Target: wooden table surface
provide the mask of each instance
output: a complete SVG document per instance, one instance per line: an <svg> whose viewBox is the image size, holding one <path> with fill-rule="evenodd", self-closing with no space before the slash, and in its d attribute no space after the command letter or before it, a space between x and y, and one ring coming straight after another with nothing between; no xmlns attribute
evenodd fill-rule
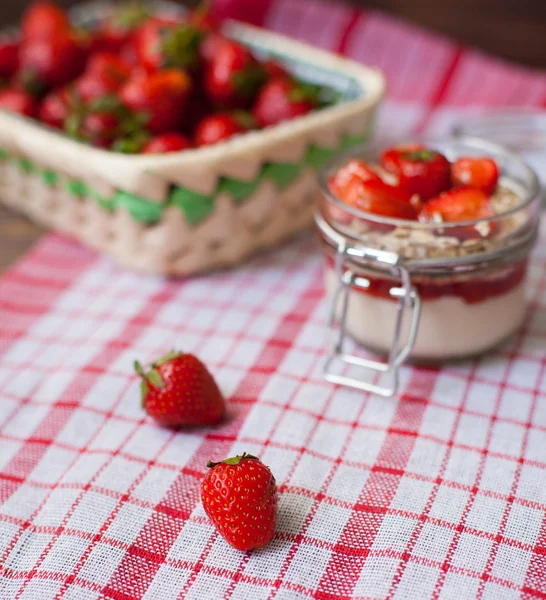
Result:
<svg viewBox="0 0 546 600"><path fill-rule="evenodd" d="M479 47L487 51L531 66L546 67L546 0L352 0L355 3L382 9L456 38L464 43ZM7 267L42 235L43 229L0 206L0 271ZM30 0L0 0L0 25L15 22ZM67 6L74 4L74 0L58 0Z"/></svg>

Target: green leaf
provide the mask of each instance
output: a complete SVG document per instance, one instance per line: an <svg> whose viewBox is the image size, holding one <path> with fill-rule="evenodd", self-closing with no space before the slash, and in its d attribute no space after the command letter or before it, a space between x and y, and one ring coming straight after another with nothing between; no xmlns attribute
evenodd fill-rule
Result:
<svg viewBox="0 0 546 600"><path fill-rule="evenodd" d="M159 360L154 361L153 366L156 367L160 366L182 355L182 353L174 350L172 350L166 354L158 359Z"/></svg>
<svg viewBox="0 0 546 600"><path fill-rule="evenodd" d="M135 372L141 377L145 379L146 378L146 374L140 362L136 360L133 362Z"/></svg>
<svg viewBox="0 0 546 600"><path fill-rule="evenodd" d="M238 72L237 72L232 76L231 81L239 97L246 98L250 98L254 97L263 84L267 81L267 76L266 71L259 65L252 65Z"/></svg>
<svg viewBox="0 0 546 600"><path fill-rule="evenodd" d="M142 380L140 385L141 393L141 401L143 408L145 404L146 397L149 391L149 387L146 381L147 380Z"/></svg>
<svg viewBox="0 0 546 600"><path fill-rule="evenodd" d="M147 382L148 382L155 387L161 388L165 387L165 383L158 370L154 368L147 373L146 378Z"/></svg>
<svg viewBox="0 0 546 600"><path fill-rule="evenodd" d="M228 458L222 461L216 462L208 461L207 466L208 468L212 468L220 464L236 465L240 464L241 460L248 459L259 460L259 458L253 455L252 455L245 452L241 455L236 455L238 456Z"/></svg>
<svg viewBox="0 0 546 600"><path fill-rule="evenodd" d="M246 111L238 110L233 112L233 117L238 124L245 129L249 130L254 129L258 126L254 118L250 112Z"/></svg>
<svg viewBox="0 0 546 600"><path fill-rule="evenodd" d="M161 48L163 56L163 62L162 66L166 68L187 68L195 66L199 60L200 45L205 33L192 25L182 24L175 29L171 29L167 30Z"/></svg>

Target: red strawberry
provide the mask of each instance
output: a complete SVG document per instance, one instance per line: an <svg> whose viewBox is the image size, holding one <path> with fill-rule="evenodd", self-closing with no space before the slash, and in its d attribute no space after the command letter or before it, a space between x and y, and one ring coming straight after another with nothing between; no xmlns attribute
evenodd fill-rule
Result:
<svg viewBox="0 0 546 600"><path fill-rule="evenodd" d="M187 137L177 132L170 132L155 137L150 140L142 150L143 154L152 154L174 152L185 150L190 148L191 144Z"/></svg>
<svg viewBox="0 0 546 600"><path fill-rule="evenodd" d="M289 72L278 62L272 59L270 59L263 63L263 66L268 76L268 79L274 79L291 78Z"/></svg>
<svg viewBox="0 0 546 600"><path fill-rule="evenodd" d="M399 181L398 186L409 195L418 194L422 200L427 200L446 190L450 187L450 164L446 157L436 151L427 149L420 144L391 148L382 154L381 163L384 169L398 177Z"/></svg>
<svg viewBox="0 0 546 600"><path fill-rule="evenodd" d="M10 79L16 72L19 65L19 43L7 41L0 43L0 78Z"/></svg>
<svg viewBox="0 0 546 600"><path fill-rule="evenodd" d="M64 10L54 3L48 0L37 0L28 7L23 16L21 28L24 40L37 39L46 39L67 33L70 29L70 25L68 17Z"/></svg>
<svg viewBox="0 0 546 600"><path fill-rule="evenodd" d="M179 129L183 123L185 108L187 104L191 86L189 77L183 71L173 70L162 70L149 75L140 74L133 77L122 87L119 94L122 101L129 109L136 113L146 113L148 120L146 124L151 132L157 134Z"/></svg>
<svg viewBox="0 0 546 600"><path fill-rule="evenodd" d="M9 111L14 112L31 117L35 116L36 112L36 102L34 98L23 90L12 88L8 88L6 89L0 90L0 109L4 109Z"/></svg>
<svg viewBox="0 0 546 600"><path fill-rule="evenodd" d="M269 81L262 89L253 108L253 116L261 127L266 127L307 114L316 108L319 104L317 95L318 91L314 86L305 86L286 77Z"/></svg>
<svg viewBox="0 0 546 600"><path fill-rule="evenodd" d="M41 122L55 128L63 129L71 108L72 100L71 92L67 88L63 88L58 91L52 92L44 98L40 105L38 113L38 117Z"/></svg>
<svg viewBox="0 0 546 600"><path fill-rule="evenodd" d="M24 87L30 91L60 87L70 82L84 70L87 55L87 51L84 45L72 33L47 39L34 39L26 42L22 45L20 55L20 74L19 78Z"/></svg>
<svg viewBox="0 0 546 600"><path fill-rule="evenodd" d="M140 62L148 71L154 71L163 68L172 68L193 69L198 66L200 57L199 47L204 34L200 29L187 23L179 23L168 19L156 17L147 21L135 34L135 46L137 55Z"/></svg>
<svg viewBox="0 0 546 600"><path fill-rule="evenodd" d="M201 2L196 8L191 11L187 18L188 23L195 26L204 31L210 31L217 30L221 23L212 15L209 4L208 2Z"/></svg>
<svg viewBox="0 0 546 600"><path fill-rule="evenodd" d="M220 44L216 54L210 63L205 74L205 88L215 103L228 107L241 107L250 106L258 91L265 81L266 73L249 50L237 42L227 40L224 44Z"/></svg>
<svg viewBox="0 0 546 600"><path fill-rule="evenodd" d="M203 61L207 64L213 61L214 58L218 53L220 49L229 40L219 32L213 31L207 34L203 39L200 46L200 55Z"/></svg>
<svg viewBox="0 0 546 600"><path fill-rule="evenodd" d="M499 170L495 161L485 157L479 158L465 157L461 157L452 164L451 173L453 184L457 186L469 186L481 189L484 192L489 195L493 193L497 185L499 177Z"/></svg>
<svg viewBox="0 0 546 600"><path fill-rule="evenodd" d="M254 127L254 123L251 115L242 111L237 111L232 113L220 113L206 117L201 121L196 130L195 137L195 142L197 146L213 145L221 141L226 140L236 135L246 132Z"/></svg>
<svg viewBox="0 0 546 600"><path fill-rule="evenodd" d="M225 414L225 404L219 388L204 364L191 354L178 353L173 351L153 363L150 371L145 372L139 363L135 361L135 370L142 378L142 400L145 411L162 425L170 427L199 426L214 424L222 420Z"/></svg>
<svg viewBox="0 0 546 600"><path fill-rule="evenodd" d="M206 513L225 540L237 550L245 551L266 546L271 540L275 531L278 498L276 481L270 469L254 456L245 453L241 456L236 456L217 463L211 462L207 465L210 469L201 485L201 499Z"/></svg>
<svg viewBox="0 0 546 600"><path fill-rule="evenodd" d="M493 216L494 212L492 205L488 196L485 192L479 189L470 187L460 187L448 191L426 202L419 215L420 219L425 222L456 222L469 221L487 218Z"/></svg>
<svg viewBox="0 0 546 600"><path fill-rule="evenodd" d="M111 111L104 110L92 112L84 116L80 129L80 133L84 140L93 145L104 148L109 148L118 136L120 125L120 117Z"/></svg>
<svg viewBox="0 0 546 600"><path fill-rule="evenodd" d="M129 43L133 32L149 18L149 11L142 5L138 3L122 5L114 10L113 14L100 25L95 33L93 44L93 52L104 52L119 53L126 44Z"/></svg>
<svg viewBox="0 0 546 600"><path fill-rule="evenodd" d="M371 179L367 181L362 181L355 183L350 195L345 198L340 199L360 210L374 214L392 218L411 220L417 219L417 212L410 202L410 196L406 194L399 189L389 185L380 180Z"/></svg>
<svg viewBox="0 0 546 600"><path fill-rule="evenodd" d="M374 171L363 161L354 159L336 171L334 175L330 177L328 184L331 191L334 195L348 204L355 204L359 193L359 185L364 182L372 180L379 181L381 180L378 174Z"/></svg>
<svg viewBox="0 0 546 600"><path fill-rule="evenodd" d="M118 56L106 53L97 53L89 61L86 71L75 83L75 88L82 99L87 102L112 93L119 89L124 82L128 79L131 74L132 68L125 60Z"/></svg>

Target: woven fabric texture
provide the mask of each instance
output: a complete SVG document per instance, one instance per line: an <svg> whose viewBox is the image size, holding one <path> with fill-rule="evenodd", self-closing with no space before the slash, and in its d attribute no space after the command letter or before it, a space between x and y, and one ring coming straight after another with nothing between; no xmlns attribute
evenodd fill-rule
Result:
<svg viewBox="0 0 546 600"><path fill-rule="evenodd" d="M542 237L529 268L529 315L521 332L497 351L473 361L432 369L403 367L401 396L388 400L326 384L320 373L324 358L325 320L320 246L313 238L301 240L233 271L181 281L134 275L58 236L49 236L0 280L0 599L63 600L274 600L475 600L546 599L546 239ZM289 0L271 0L255 13L269 27L383 68L389 80L390 96L378 126L382 131L439 130L466 113L506 106L540 106L546 97L545 75L502 63L375 12L362 13L338 3ZM245 554L231 549L213 528L200 505L199 490L208 459L217 460L241 451L254 453L273 469L280 488L278 531L270 547ZM211 368L229 402L229 419L218 427L181 432L159 429L142 413L132 361L148 361L172 347L195 353Z"/></svg>

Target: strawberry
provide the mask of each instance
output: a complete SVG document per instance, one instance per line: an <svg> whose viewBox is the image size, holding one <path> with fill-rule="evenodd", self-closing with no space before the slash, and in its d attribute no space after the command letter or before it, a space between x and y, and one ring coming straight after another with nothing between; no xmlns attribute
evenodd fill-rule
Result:
<svg viewBox="0 0 546 600"><path fill-rule="evenodd" d="M24 40L39 39L48 39L59 35L68 33L70 29L70 23L67 15L64 10L49 0L37 0L28 7L23 16L21 28Z"/></svg>
<svg viewBox="0 0 546 600"><path fill-rule="evenodd" d="M83 117L80 133L84 140L93 145L104 148L109 148L112 144L119 134L120 123L120 119L118 115L111 111L104 110L91 112Z"/></svg>
<svg viewBox="0 0 546 600"><path fill-rule="evenodd" d="M3 109L31 117L35 116L36 110L36 102L34 98L26 92L22 90L13 88L7 88L0 91L0 109Z"/></svg>
<svg viewBox="0 0 546 600"><path fill-rule="evenodd" d="M208 2L201 2L198 6L191 11L186 19L188 23L195 26L204 31L213 31L218 29L220 25L219 20L214 17L212 13Z"/></svg>
<svg viewBox="0 0 546 600"><path fill-rule="evenodd" d="M330 177L328 184L331 192L336 196L348 204L354 204L357 200L359 184L371 180L380 181L379 175L374 171L363 161L354 159L336 171L334 175Z"/></svg>
<svg viewBox="0 0 546 600"><path fill-rule="evenodd" d="M151 139L144 147L142 151L145 154L150 154L174 152L185 150L191 148L191 143L187 137L177 132L171 132L162 134Z"/></svg>
<svg viewBox="0 0 546 600"><path fill-rule="evenodd" d="M436 151L427 149L421 145L415 144L391 148L384 152L381 158L381 164L385 170L398 177L398 186L409 195L418 194L422 200L427 200L448 189L451 183L450 172L450 164L446 157Z"/></svg>
<svg viewBox="0 0 546 600"><path fill-rule="evenodd" d="M12 41L0 42L0 78L10 79L16 72L19 65L19 43Z"/></svg>
<svg viewBox="0 0 546 600"><path fill-rule="evenodd" d="M452 189L426 202L419 215L420 220L424 222L455 222L470 221L487 218L493 216L494 212L492 205L488 196L484 191L477 188L467 187L461 187Z"/></svg>
<svg viewBox="0 0 546 600"><path fill-rule="evenodd" d="M269 79L279 79L286 78L290 79L291 77L288 71L278 62L272 59L270 59L265 62L262 65L266 72Z"/></svg>
<svg viewBox="0 0 546 600"><path fill-rule="evenodd" d="M493 193L497 185L499 177L499 170L495 161L485 157L478 158L466 157L461 157L454 162L451 168L452 181L455 186L469 186L477 188L489 195Z"/></svg>
<svg viewBox="0 0 546 600"><path fill-rule="evenodd" d="M37 92L62 86L70 82L83 71L87 57L86 47L72 34L67 34L45 39L33 39L22 44L20 55L20 64L19 79L25 89L32 92Z"/></svg>
<svg viewBox="0 0 546 600"><path fill-rule="evenodd" d="M138 74L129 79L121 88L119 95L123 103L133 112L146 114L148 119L147 126L150 131L157 134L175 130L181 127L183 123L185 107L188 101L191 86L189 77L182 71L168 69L149 74Z"/></svg>
<svg viewBox="0 0 546 600"><path fill-rule="evenodd" d="M141 64L151 72L163 68L195 69L200 61L199 47L204 34L200 29L187 23L179 23L168 19L156 17L145 22L135 34L135 45L137 56Z"/></svg>
<svg viewBox="0 0 546 600"><path fill-rule="evenodd" d="M38 117L41 122L52 127L60 129L64 129L65 122L69 114L73 100L71 92L66 87L47 95L41 102L38 112Z"/></svg>
<svg viewBox="0 0 546 600"><path fill-rule="evenodd" d="M83 100L87 102L117 91L128 78L131 74L132 68L125 60L118 56L106 53L97 53L89 61L86 71L75 83L75 89Z"/></svg>
<svg viewBox="0 0 546 600"><path fill-rule="evenodd" d="M346 203L362 211L391 218L414 220L417 218L417 212L410 202L410 196L406 194L398 188L389 185L380 180L371 179L366 181L360 180L354 183L349 195L345 198L340 198Z"/></svg>
<svg viewBox="0 0 546 600"><path fill-rule="evenodd" d="M271 80L263 87L257 99L253 109L253 116L261 127L266 127L307 114L319 106L318 90L315 86L303 85L291 79L280 78Z"/></svg>
<svg viewBox="0 0 546 600"><path fill-rule="evenodd" d="M229 40L223 35L217 31L207 32L200 45L200 54L202 61L206 64L210 64L221 48Z"/></svg>
<svg viewBox="0 0 546 600"><path fill-rule="evenodd" d="M205 75L205 86L208 93L216 104L227 107L240 108L248 106L252 103L256 95L266 78L266 73L249 50L237 42L229 40L224 43L220 44L216 54L208 65Z"/></svg>
<svg viewBox="0 0 546 600"><path fill-rule="evenodd" d="M271 471L257 457L244 453L240 456L236 456L217 463L208 461L209 471L201 485L201 499L206 513L225 540L237 550L245 551L266 546L271 540L275 531L278 498L276 481Z"/></svg>
<svg viewBox="0 0 546 600"><path fill-rule="evenodd" d="M94 33L93 46L92 44L93 52L102 52L117 53L121 52L124 46L130 42L133 32L149 18L149 12L142 4L136 3L134 4L122 5L116 8L112 14L106 20L102 22Z"/></svg>
<svg viewBox="0 0 546 600"><path fill-rule="evenodd" d="M197 127L195 134L195 142L197 146L212 145L252 129L255 125L251 115L242 111L237 111L230 113L219 113L204 118Z"/></svg>
<svg viewBox="0 0 546 600"><path fill-rule="evenodd" d="M219 388L204 364L191 354L178 353L173 351L153 363L151 370L145 372L139 363L135 361L135 370L142 379L142 401L145 411L161 425L171 427L211 425L222 420L225 414L225 404Z"/></svg>

